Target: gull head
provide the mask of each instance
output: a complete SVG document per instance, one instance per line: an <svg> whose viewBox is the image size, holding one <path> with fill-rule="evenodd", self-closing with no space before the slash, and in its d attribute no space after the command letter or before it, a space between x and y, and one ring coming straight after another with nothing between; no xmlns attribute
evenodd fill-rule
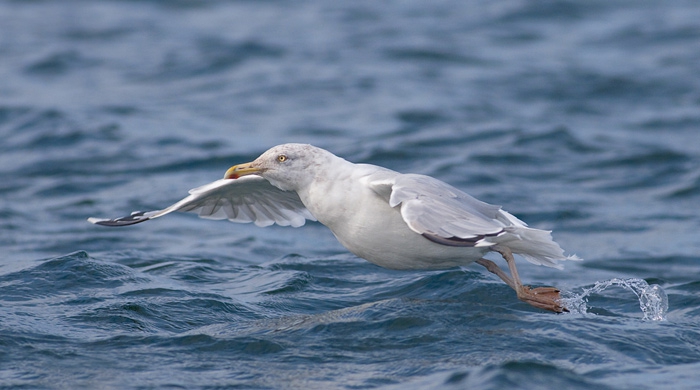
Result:
<svg viewBox="0 0 700 390"><path fill-rule="evenodd" d="M306 186L317 177L319 173L325 171L335 156L328 151L306 144L282 144L269 149L252 162L235 165L228 169L224 175L224 179L235 179L248 175L257 175L263 177L276 187L286 191L295 191Z"/></svg>

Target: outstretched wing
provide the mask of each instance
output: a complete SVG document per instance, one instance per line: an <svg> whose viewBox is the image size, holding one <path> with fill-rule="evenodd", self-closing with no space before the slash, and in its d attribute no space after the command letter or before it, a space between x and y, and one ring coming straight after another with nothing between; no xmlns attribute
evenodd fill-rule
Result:
<svg viewBox="0 0 700 390"><path fill-rule="evenodd" d="M180 211L197 213L200 217L210 219L227 219L233 222L244 223L254 222L258 226L268 226L274 224L297 227L304 225L306 220L317 220L304 206L296 192L290 191L283 191L275 187L262 177L250 175L236 179L222 179L191 190L189 196L174 204L164 209L146 212L135 212L125 217L110 219L88 218L89 222L105 226L127 226L157 218L175 211Z"/></svg>

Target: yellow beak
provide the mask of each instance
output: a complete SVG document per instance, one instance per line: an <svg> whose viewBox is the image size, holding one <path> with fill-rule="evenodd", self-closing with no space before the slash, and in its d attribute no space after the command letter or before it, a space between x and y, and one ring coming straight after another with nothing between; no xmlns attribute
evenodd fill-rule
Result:
<svg viewBox="0 0 700 390"><path fill-rule="evenodd" d="M240 177L252 174L256 174L262 172L262 170L251 165L253 163L244 163L246 164L241 164L233 166L227 170L224 176L224 179L236 179Z"/></svg>

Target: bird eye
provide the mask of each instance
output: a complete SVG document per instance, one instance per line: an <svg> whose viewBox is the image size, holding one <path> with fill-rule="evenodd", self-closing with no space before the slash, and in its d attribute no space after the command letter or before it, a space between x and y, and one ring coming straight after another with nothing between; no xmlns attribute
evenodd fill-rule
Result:
<svg viewBox="0 0 700 390"><path fill-rule="evenodd" d="M287 161L288 157L286 155L282 154L277 157L277 161L279 162L283 162Z"/></svg>

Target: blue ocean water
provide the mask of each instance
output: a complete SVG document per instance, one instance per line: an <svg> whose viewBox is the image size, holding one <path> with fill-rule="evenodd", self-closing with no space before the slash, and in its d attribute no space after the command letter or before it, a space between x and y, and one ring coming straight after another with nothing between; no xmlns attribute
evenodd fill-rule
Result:
<svg viewBox="0 0 700 390"><path fill-rule="evenodd" d="M0 0L0 388L149 388L342 389L507 388L695 389L700 378L700 212L700 4L692 0L520 1L436 1L374 2L175 0L36 1ZM489 203L499 204L534 227L548 229L565 249L586 259L559 270L524 264L519 267L524 282L561 287L573 312L556 316L519 302L510 288L478 266L439 271L401 272L379 268L346 252L325 227L312 222L300 229L233 224L180 214L128 228L108 229L86 223L89 216L114 217L136 210L160 209L184 197L188 189L219 179L231 164L250 161L270 146L285 142L311 142L350 160L435 176ZM667 312L652 302L667 296Z"/></svg>

